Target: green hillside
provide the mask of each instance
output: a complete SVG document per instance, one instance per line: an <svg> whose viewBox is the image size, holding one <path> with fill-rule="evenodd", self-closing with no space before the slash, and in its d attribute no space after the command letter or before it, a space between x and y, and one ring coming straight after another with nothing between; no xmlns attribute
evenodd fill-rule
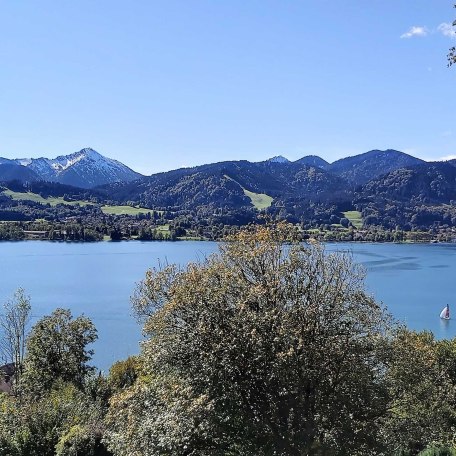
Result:
<svg viewBox="0 0 456 456"><path fill-rule="evenodd" d="M362 228L363 224L363 221L361 212L357 211L345 211L347 212L343 212L344 217L345 217L352 223L354 227L358 229Z"/></svg>
<svg viewBox="0 0 456 456"><path fill-rule="evenodd" d="M10 197L14 200L23 201L31 201L43 204L49 204L52 206L56 206L57 204L76 205L84 206L92 203L80 200L72 201L67 201L62 197L56 197L52 196L45 198L38 194L29 192L16 192L8 189L3 191L2 193ZM152 212L152 210L144 208L125 205L102 205L101 209L103 213L113 215L131 215L146 214Z"/></svg>
<svg viewBox="0 0 456 456"><path fill-rule="evenodd" d="M8 189L3 191L2 193L10 197L14 200L24 201L31 201L36 202L42 204L49 204L52 206L56 206L57 204L78 205L76 204L83 205L92 204L88 202L80 200L74 201L65 201L63 197L51 197L45 198L38 194L29 192L16 192Z"/></svg>
<svg viewBox="0 0 456 456"><path fill-rule="evenodd" d="M250 199L252 204L254 205L257 210L265 209L271 206L273 198L266 194L262 193L255 193L250 191L246 189L232 178L226 175L223 176L237 183L242 189L245 195Z"/></svg>
<svg viewBox="0 0 456 456"><path fill-rule="evenodd" d="M138 207L134 207L126 205L117 205L113 206L111 205L102 205L101 209L103 213L113 215L130 215L135 216L133 215L152 213L153 211L149 209Z"/></svg>

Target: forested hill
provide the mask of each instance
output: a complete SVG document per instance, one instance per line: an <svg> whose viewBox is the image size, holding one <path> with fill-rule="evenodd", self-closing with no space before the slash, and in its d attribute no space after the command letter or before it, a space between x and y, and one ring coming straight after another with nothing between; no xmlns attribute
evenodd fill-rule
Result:
<svg viewBox="0 0 456 456"><path fill-rule="evenodd" d="M165 209L176 213L191 212L209 217L218 210L223 210L226 215L246 210L253 221L259 209L293 222L313 226L337 224L348 210L360 213L364 226L377 225L387 228L426 229L437 226L456 226L456 220L456 176L456 165L451 162L427 162L395 150L373 151L339 160L331 164L316 156L308 156L294 162L278 157L261 162L231 161L186 168L157 174L129 183L116 183L102 188L114 199L123 202L132 202L148 207ZM235 216L232 220L240 220Z"/></svg>
<svg viewBox="0 0 456 456"><path fill-rule="evenodd" d="M170 206L186 209L193 209L203 204L218 207L252 207L252 201L248 194L265 194L274 199L281 199L291 196L296 196L309 200L326 200L334 198L337 193L344 194L349 188L345 180L324 170L299 163L266 161L258 163L253 163L246 161L229 161L190 168L186 168L153 175L130 183L118 183L104 187L114 199L124 201L137 201L146 206Z"/></svg>
<svg viewBox="0 0 456 456"><path fill-rule="evenodd" d="M249 205L249 199L243 198L244 190L256 193L266 194L275 199L301 198L307 200L322 202L351 199L351 192L358 185L368 182L392 171L425 163L424 161L398 151L392 150L381 151L374 150L363 154L342 159L330 164L319 157L313 155L304 157L294 162L290 162L282 157L255 163L247 161L230 161L180 169L158 174L131 182L118 182L105 187L114 198L121 200L133 200L148 205L175 206L189 208L202 203L220 205L220 197L227 206ZM233 181L228 184L226 177Z"/></svg>
<svg viewBox="0 0 456 456"><path fill-rule="evenodd" d="M359 193L364 197L374 198L384 198L394 201L400 202L405 201L409 202L414 200L422 203L449 204L456 200L456 167L452 164L448 162L434 162L430 163L423 163L418 166L398 169L386 174L367 183L361 188Z"/></svg>
<svg viewBox="0 0 456 456"><path fill-rule="evenodd" d="M384 151L378 150L374 150L354 156L348 157L335 161L327 167L329 171L342 177L354 185L363 184L379 176L401 168L410 167L424 163L424 161L399 151L389 149Z"/></svg>
<svg viewBox="0 0 456 456"><path fill-rule="evenodd" d="M26 181L31 182L38 181L40 178L36 172L22 165L11 162L0 163L0 182L3 182L17 180L24 182Z"/></svg>
<svg viewBox="0 0 456 456"><path fill-rule="evenodd" d="M255 220L261 212L309 227L341 225L350 226L345 214L356 212L357 228L375 225L390 229L400 228L415 230L456 226L456 162L427 162L395 150L373 150L363 154L339 160L331 164L314 155L307 156L293 162L279 156L261 162L229 161L179 169L140 177L135 180L113 182L88 190L33 180L32 169L10 161L0 164L0 180L19 179L14 184L8 183L7 187L17 192L22 185L25 191L54 196L68 197L72 200L88 200L98 204L125 205L153 209L166 214L166 219L205 226L222 225L241 225ZM20 211L7 197L0 209Z"/></svg>

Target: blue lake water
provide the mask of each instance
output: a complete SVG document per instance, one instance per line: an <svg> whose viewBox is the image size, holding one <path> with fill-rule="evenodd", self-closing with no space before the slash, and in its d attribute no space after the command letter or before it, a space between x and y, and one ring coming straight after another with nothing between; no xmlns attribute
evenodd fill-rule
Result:
<svg viewBox="0 0 456 456"><path fill-rule="evenodd" d="M146 270L163 262L184 264L201 259L217 250L217 244L209 242L143 242L57 243L42 241L0 242L0 304L10 297L18 287L23 287L31 297L34 318L32 323L42 316L50 314L57 307L70 308L75 316L83 313L93 320L98 330L99 340L94 344L95 353L93 364L106 371L113 362L138 352L142 330L131 315L130 297L137 283L143 278ZM456 244L351 244L329 244L326 249L352 252L355 260L366 268L366 282L367 290L386 305L393 316L415 330L430 329L439 338L451 338L456 336L456 320L442 321L439 317L440 310L447 303L456 310Z"/></svg>

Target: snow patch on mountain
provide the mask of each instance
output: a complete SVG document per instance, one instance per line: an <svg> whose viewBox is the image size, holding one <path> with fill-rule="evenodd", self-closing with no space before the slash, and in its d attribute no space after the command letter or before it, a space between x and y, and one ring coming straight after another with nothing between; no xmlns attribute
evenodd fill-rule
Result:
<svg viewBox="0 0 456 456"><path fill-rule="evenodd" d="M129 181L140 178L140 174L135 172L120 162L103 156L91 148L85 148L72 154L59 156L53 159L42 157L36 159L32 158L24 158L11 161L15 163L29 168L39 175L41 179L48 181L53 181L81 187L88 188L110 183L124 181Z"/></svg>
<svg viewBox="0 0 456 456"><path fill-rule="evenodd" d="M290 163L290 162L287 158L280 155L279 156L275 156L271 158L270 158L266 161L273 163Z"/></svg>

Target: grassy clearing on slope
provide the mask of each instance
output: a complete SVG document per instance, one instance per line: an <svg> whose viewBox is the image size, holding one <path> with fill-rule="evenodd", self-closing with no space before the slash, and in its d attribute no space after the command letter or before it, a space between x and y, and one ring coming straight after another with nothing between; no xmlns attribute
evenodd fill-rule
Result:
<svg viewBox="0 0 456 456"><path fill-rule="evenodd" d="M251 192L243 188L244 194L251 199L252 204L259 210L261 210L270 207L272 203L273 199L273 198L266 194L263 194Z"/></svg>
<svg viewBox="0 0 456 456"><path fill-rule="evenodd" d="M57 204L76 205L78 204L84 206L92 203L80 200L72 201L66 201L61 197L51 197L45 198L38 194L27 192L16 192L8 189L1 192L10 197L14 200L31 201L43 204L49 204L52 206L56 206ZM102 212L106 214L117 215L133 215L152 213L153 210L139 207L133 207L126 205L105 205L101 207ZM161 210L156 212L162 212Z"/></svg>
<svg viewBox="0 0 456 456"><path fill-rule="evenodd" d="M89 204L92 204L85 201L80 200L74 201L66 201L61 197L51 197L45 198L38 194L27 192L16 192L9 190L5 190L1 192L10 197L14 200L31 201L43 204L49 204L52 206L56 206L57 204L61 204L74 205L78 204L82 206Z"/></svg>
<svg viewBox="0 0 456 456"><path fill-rule="evenodd" d="M254 205L257 210L261 210L270 207L272 203L273 198L266 194L255 193L250 191L246 189L240 184L235 180L227 175L224 175L224 177L238 184L242 189L245 195L250 199L252 204Z"/></svg>
<svg viewBox="0 0 456 456"><path fill-rule="evenodd" d="M126 205L119 205L115 206L109 205L105 205L101 207L102 213L113 215L134 215L151 213L154 212L150 209L138 207L134 207Z"/></svg>
<svg viewBox="0 0 456 456"><path fill-rule="evenodd" d="M343 212L344 217L348 219L353 225L356 229L362 228L363 224L363 220L362 217L361 212L357 211L345 211L347 212Z"/></svg>
<svg viewBox="0 0 456 456"><path fill-rule="evenodd" d="M154 228L158 231L164 232L162 233L169 232L169 224L165 224L163 225L159 225Z"/></svg>

